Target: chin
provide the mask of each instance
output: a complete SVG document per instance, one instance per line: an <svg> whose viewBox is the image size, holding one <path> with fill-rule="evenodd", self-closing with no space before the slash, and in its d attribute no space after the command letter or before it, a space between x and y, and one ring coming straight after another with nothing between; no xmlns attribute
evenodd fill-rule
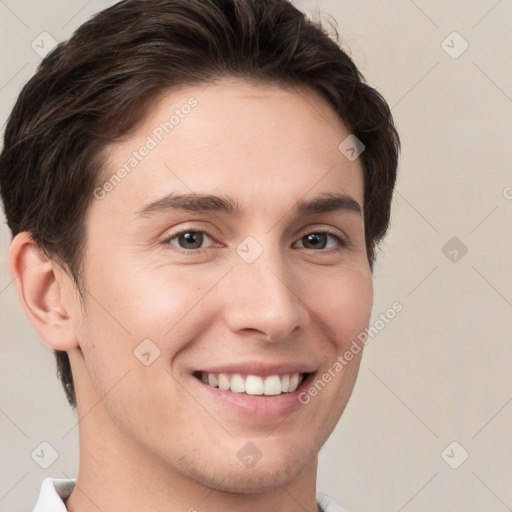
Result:
<svg viewBox="0 0 512 512"><path fill-rule="evenodd" d="M298 479L300 475L314 464L313 470L316 470L316 460L317 452L314 448L305 449L301 446L301 449L272 450L272 456L267 458L263 452L260 460L251 467L247 467L240 463L234 465L226 460L226 464L221 464L211 461L209 471L204 465L201 472L198 467L190 468L194 479L203 485L221 492L236 494L255 494L269 492L287 486Z"/></svg>

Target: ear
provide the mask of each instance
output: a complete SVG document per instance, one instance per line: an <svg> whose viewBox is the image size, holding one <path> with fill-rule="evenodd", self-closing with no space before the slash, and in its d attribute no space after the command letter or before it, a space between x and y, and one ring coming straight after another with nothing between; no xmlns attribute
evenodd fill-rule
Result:
<svg viewBox="0 0 512 512"><path fill-rule="evenodd" d="M10 256L10 270L21 302L26 314L43 341L53 349L65 351L78 347L78 340L71 320L63 300L62 289L62 279L69 279L64 272L56 272L56 264L51 262L33 240L28 232L22 232L17 235L11 243Z"/></svg>

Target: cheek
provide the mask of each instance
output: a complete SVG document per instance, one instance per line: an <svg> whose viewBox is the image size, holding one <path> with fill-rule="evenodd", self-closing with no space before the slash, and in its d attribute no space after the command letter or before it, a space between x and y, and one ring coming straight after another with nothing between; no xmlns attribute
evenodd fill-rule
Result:
<svg viewBox="0 0 512 512"><path fill-rule="evenodd" d="M315 287L309 287L309 304L311 308L327 327L335 340L338 351L344 350L368 325L370 321L373 297L373 283L370 271L349 270L351 271L342 271L337 275L325 280L321 286L322 281Z"/></svg>
<svg viewBox="0 0 512 512"><path fill-rule="evenodd" d="M207 272L196 271L190 266L176 266L167 268L160 266L143 266L132 263L125 265L131 269L126 273L121 270L121 265L111 265L110 269L105 267L95 274L90 286L91 292L97 300L89 299L91 310L90 317L94 323L90 327L97 340L103 340L102 348L104 357L117 357L117 361L121 361L123 357L128 358L130 363L134 356L133 351L143 340L150 339L167 359L184 347L188 341L203 330L207 320L206 309L211 302L204 299L226 271L220 269Z"/></svg>
<svg viewBox="0 0 512 512"><path fill-rule="evenodd" d="M141 272L141 278L131 282L127 292L134 296L123 313L135 336L154 337L164 342L170 339L182 339L180 332L186 328L191 335L190 329L199 329L204 320L203 313L208 304L208 300L204 300L210 290L219 279L214 271L207 274L194 272L190 267L182 269L173 268L168 271Z"/></svg>

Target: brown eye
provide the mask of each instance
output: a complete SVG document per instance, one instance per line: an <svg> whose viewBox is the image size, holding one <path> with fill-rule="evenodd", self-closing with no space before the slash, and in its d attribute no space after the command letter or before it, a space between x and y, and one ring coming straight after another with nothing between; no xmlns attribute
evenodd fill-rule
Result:
<svg viewBox="0 0 512 512"><path fill-rule="evenodd" d="M337 234L327 231L318 231L309 233L302 237L300 241L302 242L304 248L308 249L319 250L334 248L337 244L340 247L344 247L348 244ZM327 247L330 238L335 241L334 245Z"/></svg>
<svg viewBox="0 0 512 512"><path fill-rule="evenodd" d="M187 230L173 235L169 237L166 241L172 245L176 246L181 249L190 250L201 249L205 239L212 239L209 235L204 232L200 231Z"/></svg>

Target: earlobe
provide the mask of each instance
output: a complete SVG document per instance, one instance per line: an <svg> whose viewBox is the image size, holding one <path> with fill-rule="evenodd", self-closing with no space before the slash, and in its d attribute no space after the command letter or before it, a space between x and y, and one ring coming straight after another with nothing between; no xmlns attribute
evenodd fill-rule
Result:
<svg viewBox="0 0 512 512"><path fill-rule="evenodd" d="M32 239L29 232L22 232L17 235L11 243L10 256L10 270L21 302L25 312L36 330L45 343L54 349L67 351L78 347L77 338L61 292L62 283L58 280L52 263Z"/></svg>

